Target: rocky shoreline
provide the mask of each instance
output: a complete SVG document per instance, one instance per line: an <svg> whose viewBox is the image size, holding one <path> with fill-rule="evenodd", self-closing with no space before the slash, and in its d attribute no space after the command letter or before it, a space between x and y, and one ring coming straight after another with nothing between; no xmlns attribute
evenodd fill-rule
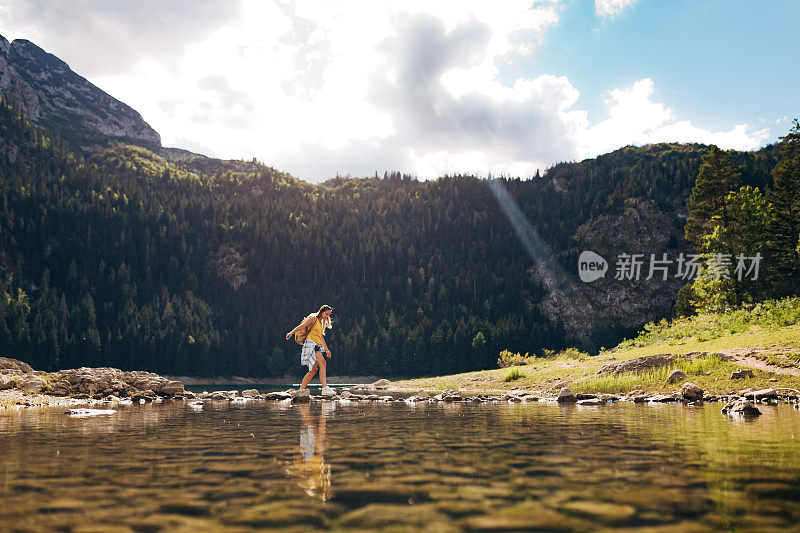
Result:
<svg viewBox="0 0 800 533"><path fill-rule="evenodd" d="M35 370L25 363L17 360L0 357L0 408L54 405L119 405L162 401L166 399L191 400L189 406L201 409L205 401L225 401L235 403L245 403L251 401L282 401L294 403L318 401L362 402L451 403L462 402L481 403L498 402L521 403L542 401L583 406L603 406L617 402L648 403L662 403L679 402L690 406L704 403L723 402L722 414L754 416L761 414L756 405L794 404L795 409L800 409L800 391L788 388L770 389L747 388L729 395L707 395L703 389L690 382L685 382L672 394L648 394L640 390L619 394L599 394L573 393L569 388L562 388L557 395L519 389L492 393L484 391L448 390L433 394L424 390L412 390L399 388L384 378L365 386L324 390L321 395L311 395L309 390L292 389L278 392L262 393L255 389L206 391L199 393L187 392L182 383L153 373L142 371L124 371L112 368L78 368L49 373Z"/></svg>
<svg viewBox="0 0 800 533"><path fill-rule="evenodd" d="M142 371L124 371L109 367L95 368L84 367L53 372L36 371L29 364L13 359L0 357L0 408L18 405L56 405L81 402L88 403L95 401L136 401L145 402L168 398L184 398L187 394L181 382L169 379L154 373Z"/></svg>
<svg viewBox="0 0 800 533"><path fill-rule="evenodd" d="M701 388L690 382L686 382L672 394L647 394L643 391L632 391L624 395L572 393L568 388L564 388L555 396L532 391L516 389L498 394L488 394L482 391L448 390L432 395L425 390L413 391L394 387L388 380L383 379L361 388L346 388L324 392L319 395L311 395L308 389L302 390L294 389L263 394L254 389L239 391L223 391L205 392L195 395L196 401L189 404L201 409L204 401L224 401L243 403L254 400L281 401L294 403L335 401L342 402L393 402L416 403L422 402L439 403L492 403L507 402L511 403L546 402L584 406L602 406L617 402L648 403L682 403L690 406L720 402L724 403L721 414L731 416L757 416L762 414L756 405L775 405L779 403L789 403L800 410L800 391L793 389L744 389L735 394L706 396Z"/></svg>
<svg viewBox="0 0 800 533"><path fill-rule="evenodd" d="M287 384L299 382L303 376L288 376L273 378L251 378L239 376L206 378L195 376L164 376L168 379L181 382L185 386L209 386L220 385L257 386L261 385L274 386L286 386ZM368 376L330 376L327 380L330 385L340 385L358 383L371 383L378 379L378 376L366 375Z"/></svg>

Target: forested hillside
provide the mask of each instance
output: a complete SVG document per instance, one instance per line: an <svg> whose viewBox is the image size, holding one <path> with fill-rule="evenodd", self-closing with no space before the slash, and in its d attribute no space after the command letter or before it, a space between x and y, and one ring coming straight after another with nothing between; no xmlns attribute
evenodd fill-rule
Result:
<svg viewBox="0 0 800 533"><path fill-rule="evenodd" d="M314 186L258 163L220 162L200 168L189 160L166 159L141 147L119 144L90 156L75 152L53 135L41 131L5 103L0 111L0 352L46 370L87 365L149 370L169 374L274 376L300 372L297 346L283 337L302 317L326 302L336 308L328 343L332 351L331 372L340 374L423 375L493 367L500 349L532 353L569 344L560 325L545 317L537 306L545 291L528 272L532 264L483 179L456 175L425 182L398 174L366 179L336 179ZM575 229L591 218L620 211L629 197L652 199L667 213L683 212L706 146L665 144L636 148L628 147L590 161L560 164L531 180L499 179L568 271L573 273L579 249L574 244ZM752 153L734 153L745 184L768 188L777 154L774 146Z"/></svg>

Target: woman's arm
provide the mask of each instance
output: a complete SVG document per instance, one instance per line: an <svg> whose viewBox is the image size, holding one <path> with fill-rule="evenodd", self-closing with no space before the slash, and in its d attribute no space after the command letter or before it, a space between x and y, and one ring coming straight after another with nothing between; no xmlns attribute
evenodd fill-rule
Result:
<svg viewBox="0 0 800 533"><path fill-rule="evenodd" d="M331 354L325 342L324 336L322 336L322 345L324 348L328 358L330 359L331 358Z"/></svg>
<svg viewBox="0 0 800 533"><path fill-rule="evenodd" d="M305 320L288 333L286 335L287 340L298 331L301 329L306 328L313 323L316 318L314 317L310 317L306 320Z"/></svg>

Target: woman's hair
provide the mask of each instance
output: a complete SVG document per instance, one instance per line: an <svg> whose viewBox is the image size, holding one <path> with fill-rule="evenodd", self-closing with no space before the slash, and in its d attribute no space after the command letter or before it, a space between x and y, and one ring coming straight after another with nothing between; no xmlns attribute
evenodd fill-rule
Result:
<svg viewBox="0 0 800 533"><path fill-rule="evenodd" d="M326 305L322 305L317 312L309 314L306 318L315 317L319 318L322 314L324 312L328 310L333 310L332 306ZM322 327L322 334L324 335L326 329L332 328L332 321L330 316L326 319L321 319Z"/></svg>

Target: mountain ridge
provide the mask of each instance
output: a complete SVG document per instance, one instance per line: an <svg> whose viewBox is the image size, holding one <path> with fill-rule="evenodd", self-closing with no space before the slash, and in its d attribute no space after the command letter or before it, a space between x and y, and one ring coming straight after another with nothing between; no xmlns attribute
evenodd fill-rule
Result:
<svg viewBox="0 0 800 533"><path fill-rule="evenodd" d="M11 43L0 34L0 95L23 111L27 117L46 128L54 131L67 140L85 149L95 144L103 144L106 139L111 138L136 142L155 149L161 148L161 136L131 107L109 95L72 70L67 64L56 56L45 51L30 41L23 39L16 39Z"/></svg>

